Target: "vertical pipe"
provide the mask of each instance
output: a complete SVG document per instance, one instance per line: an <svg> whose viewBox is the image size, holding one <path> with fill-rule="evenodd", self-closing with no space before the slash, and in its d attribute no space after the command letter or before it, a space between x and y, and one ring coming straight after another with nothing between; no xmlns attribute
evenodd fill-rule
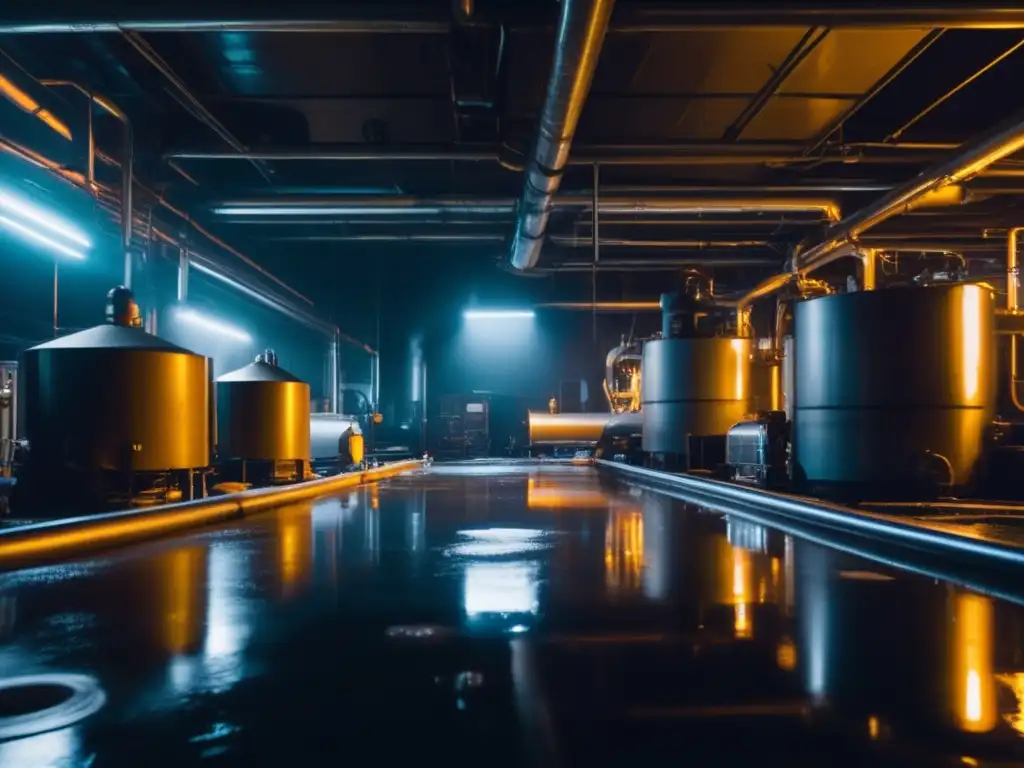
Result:
<svg viewBox="0 0 1024 768"><path fill-rule="evenodd" d="M330 403L331 413L338 414L341 412L341 407L339 394L339 379L338 375L339 369L339 339L337 334L330 344L328 356L329 360L329 373Z"/></svg>
<svg viewBox="0 0 1024 768"><path fill-rule="evenodd" d="M866 248L860 251L860 256L862 263L862 290L868 291L876 289L877 260L877 253L876 249Z"/></svg>
<svg viewBox="0 0 1024 768"><path fill-rule="evenodd" d="M1012 314L1019 312L1019 276L1018 255L1017 251L1020 233L1024 228L1014 227L1009 230L1007 241L1007 272L1006 283L1007 311ZM1018 411L1024 412L1024 406L1019 397L1017 388L1018 382L1018 333L1010 336L1009 386L1011 402Z"/></svg>
<svg viewBox="0 0 1024 768"><path fill-rule="evenodd" d="M95 189L95 147L94 124L94 105L93 96L90 90L88 94L87 115L87 180L90 190Z"/></svg>
<svg viewBox="0 0 1024 768"><path fill-rule="evenodd" d="M593 255L592 282L592 340L597 343L597 271L599 259L599 165L594 162L593 169L592 210L592 233Z"/></svg>
<svg viewBox="0 0 1024 768"><path fill-rule="evenodd" d="M427 432L428 428L427 393L427 365L424 361L421 368L422 372L421 393L421 448L424 455L427 451Z"/></svg>
<svg viewBox="0 0 1024 768"><path fill-rule="evenodd" d="M182 247L179 252L178 280L177 287L177 299L179 303L183 303L187 301L188 297L189 268L190 261L187 247Z"/></svg>
<svg viewBox="0 0 1024 768"><path fill-rule="evenodd" d="M59 304L58 300L59 270L59 264L55 259L54 263L53 284L53 315L52 319L53 325L53 333L55 339L58 335L58 312Z"/></svg>
<svg viewBox="0 0 1024 768"><path fill-rule="evenodd" d="M134 159L133 134L130 122L124 120L124 145L123 149L121 203L122 245L124 257L124 285L128 288L132 288L132 256L131 252L133 225L133 209L132 194Z"/></svg>

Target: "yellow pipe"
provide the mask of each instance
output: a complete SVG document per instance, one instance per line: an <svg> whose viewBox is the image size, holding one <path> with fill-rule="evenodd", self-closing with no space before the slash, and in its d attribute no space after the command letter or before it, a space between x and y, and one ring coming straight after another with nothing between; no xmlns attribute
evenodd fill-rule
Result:
<svg viewBox="0 0 1024 768"><path fill-rule="evenodd" d="M16 106L25 112L32 115L41 121L65 139L70 141L72 136L68 126L47 110L42 108L40 104L29 95L4 76L0 74L0 93Z"/></svg>
<svg viewBox="0 0 1024 768"><path fill-rule="evenodd" d="M1015 227L1008 230L1007 245L1007 275L1006 284L1007 314L1016 314L1019 310L1018 304L1019 300L1019 271L1017 250L1020 231L1024 231L1024 227ZM1024 405L1019 396L1017 388L1018 352L1018 335L1014 334L1010 338L1009 373L1011 402L1018 411L1024 412Z"/></svg>
<svg viewBox="0 0 1024 768"><path fill-rule="evenodd" d="M247 516L278 507L327 495L342 489L380 480L421 467L423 462L416 460L400 462L361 472L352 472L288 486L254 490L193 502L167 505L144 510L112 513L93 517L81 517L19 527L0 534L0 563L4 568L23 567L30 563L60 560L98 549L132 543L203 525L207 525Z"/></svg>

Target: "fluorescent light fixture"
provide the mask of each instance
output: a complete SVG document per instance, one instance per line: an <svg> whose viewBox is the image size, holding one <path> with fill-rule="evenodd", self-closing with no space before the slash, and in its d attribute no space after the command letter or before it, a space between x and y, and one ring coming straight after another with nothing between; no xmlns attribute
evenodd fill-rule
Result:
<svg viewBox="0 0 1024 768"><path fill-rule="evenodd" d="M44 209L34 205L4 190L0 190L0 215L12 220L23 220L25 224L29 222L44 229L54 236L84 248L90 248L92 244L85 234L71 224L56 216Z"/></svg>
<svg viewBox="0 0 1024 768"><path fill-rule="evenodd" d="M531 319L535 317L534 310L465 310L463 314L465 319Z"/></svg>
<svg viewBox="0 0 1024 768"><path fill-rule="evenodd" d="M252 342L252 337L247 333L235 327L204 315L190 308L182 308L177 311L176 316L181 319L198 328L209 331L246 343Z"/></svg>
<svg viewBox="0 0 1024 768"><path fill-rule="evenodd" d="M26 240L30 241L49 249L79 260L85 260L85 254L52 239L6 216L0 215L0 226L20 236Z"/></svg>

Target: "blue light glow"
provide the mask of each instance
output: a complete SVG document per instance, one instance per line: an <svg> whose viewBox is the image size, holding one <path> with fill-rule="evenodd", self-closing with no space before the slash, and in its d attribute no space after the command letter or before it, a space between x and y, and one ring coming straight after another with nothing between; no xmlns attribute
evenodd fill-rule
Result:
<svg viewBox="0 0 1024 768"><path fill-rule="evenodd" d="M479 320L482 319L533 319L536 313L532 310L467 310L462 314L465 319Z"/></svg>
<svg viewBox="0 0 1024 768"><path fill-rule="evenodd" d="M30 203L6 190L0 190L0 226L27 241L64 255L81 260L85 258L85 253L81 250L91 248L91 242L79 229L45 209Z"/></svg>

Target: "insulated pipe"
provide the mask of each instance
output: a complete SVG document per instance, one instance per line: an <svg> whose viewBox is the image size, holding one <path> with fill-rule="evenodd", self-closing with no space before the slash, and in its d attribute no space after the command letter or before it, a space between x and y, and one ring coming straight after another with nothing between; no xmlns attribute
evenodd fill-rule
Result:
<svg viewBox="0 0 1024 768"><path fill-rule="evenodd" d="M579 311L608 312L661 312L660 303L656 301L603 301L601 302L553 302L534 304L534 308L542 310L546 309Z"/></svg>
<svg viewBox="0 0 1024 768"><path fill-rule="evenodd" d="M330 403L331 413L336 414L341 414L341 408L339 386L339 368L340 354L338 333L336 333L330 344L328 357L329 361L329 374L328 379L330 391Z"/></svg>
<svg viewBox="0 0 1024 768"><path fill-rule="evenodd" d="M793 257L791 272L804 274L831 262L840 256L844 247L854 243L871 228L905 211L923 197L952 184L963 182L977 175L993 164L1021 150L1024 146L1024 112L1019 112L1013 119L983 134L966 144L946 160L932 166L901 186L841 221L826 234L828 239Z"/></svg>
<svg viewBox="0 0 1024 768"><path fill-rule="evenodd" d="M514 268L522 270L537 266L555 194L560 184L562 174L568 160L573 137L592 81L615 0L562 0L562 11L556 39L553 61L544 104L538 120L537 136L527 166L523 192L518 205L516 228L511 248L510 263Z"/></svg>

